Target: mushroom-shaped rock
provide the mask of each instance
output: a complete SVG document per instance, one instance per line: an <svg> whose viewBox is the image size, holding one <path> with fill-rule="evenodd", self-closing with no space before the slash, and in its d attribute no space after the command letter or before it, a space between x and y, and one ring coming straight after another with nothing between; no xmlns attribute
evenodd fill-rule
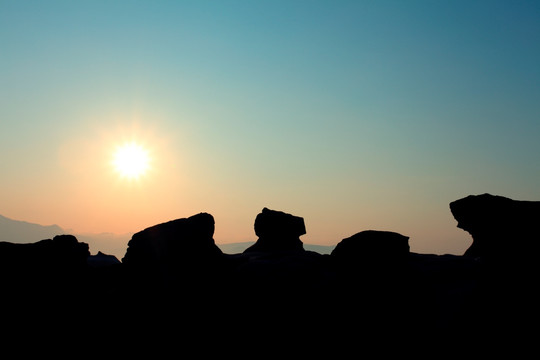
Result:
<svg viewBox="0 0 540 360"><path fill-rule="evenodd" d="M264 208L256 217L254 227L256 235L259 237L255 244L245 250L245 253L256 252L296 251L304 251L303 244L299 237L306 233L304 221L302 217L295 216L284 212Z"/></svg>
<svg viewBox="0 0 540 360"><path fill-rule="evenodd" d="M500 196L496 196L488 194L481 195L471 195L450 203L450 209L460 228L470 233L473 239L473 243L466 251L464 255L475 257L519 258L533 256L537 256L540 244L539 226L540 222L540 201L519 201Z"/></svg>

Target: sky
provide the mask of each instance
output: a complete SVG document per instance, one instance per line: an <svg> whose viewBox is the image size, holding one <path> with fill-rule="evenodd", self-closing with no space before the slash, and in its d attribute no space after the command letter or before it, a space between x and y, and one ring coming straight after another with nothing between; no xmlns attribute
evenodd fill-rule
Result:
<svg viewBox="0 0 540 360"><path fill-rule="evenodd" d="M46 225L55 224L78 233L135 232L155 224L205 211L215 217L217 243L257 240L253 230L254 219L264 206L304 217L308 233L301 238L305 243L330 245L366 229L395 231L409 237L412 252L462 254L471 242L470 235L457 228L447 204L470 194L490 193L523 200L540 200L540 1L383 1L225 1L84 1L0 1L0 215ZM148 171L135 179L125 178L112 166L115 150L127 143L135 143L148 153Z"/></svg>

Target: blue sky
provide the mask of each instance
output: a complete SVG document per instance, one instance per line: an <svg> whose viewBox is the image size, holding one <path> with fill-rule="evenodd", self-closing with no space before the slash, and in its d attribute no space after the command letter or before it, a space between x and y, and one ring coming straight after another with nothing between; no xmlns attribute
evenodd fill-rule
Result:
<svg viewBox="0 0 540 360"><path fill-rule="evenodd" d="M216 241L250 240L254 216L265 205L306 217L308 231L305 241L331 244L366 228L397 231L410 236L413 250L460 253L470 242L468 235L456 229L447 203L469 194L489 192L519 199L540 200L540 21L540 3L531 1L7 1L0 0L0 163L3 172L0 182L1 213L6 216L89 231L137 231L144 226L206 210L216 216ZM101 174L112 143L134 136L155 150L155 172L135 188Z"/></svg>

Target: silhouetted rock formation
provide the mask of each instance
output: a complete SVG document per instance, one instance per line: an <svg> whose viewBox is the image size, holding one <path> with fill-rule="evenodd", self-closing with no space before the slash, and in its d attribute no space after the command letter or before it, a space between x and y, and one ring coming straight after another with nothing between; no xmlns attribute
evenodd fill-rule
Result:
<svg viewBox="0 0 540 360"><path fill-rule="evenodd" d="M105 254L98 250L98 254L88 256L87 261L88 265L94 268L102 268L121 264L121 262L113 255L111 255Z"/></svg>
<svg viewBox="0 0 540 360"><path fill-rule="evenodd" d="M201 294L199 287L209 288L211 283L216 283L222 272L219 271L222 266L221 260L223 256L222 251L216 246L213 238L214 230L214 217L207 213L200 213L187 218L178 219L153 226L135 234L128 243L128 249L122 261L126 272L126 281L127 291L131 293L130 297L137 297L153 301L162 296L179 296L189 291L193 294ZM157 295L164 291L167 295Z"/></svg>
<svg viewBox="0 0 540 360"><path fill-rule="evenodd" d="M343 240L337 244L331 255L344 261L368 261L379 260L385 258L390 258L394 259L401 258L405 258L409 253L409 237L393 232L368 230L363 231Z"/></svg>
<svg viewBox="0 0 540 360"><path fill-rule="evenodd" d="M299 237L307 232L302 217L264 208L256 217L254 229L259 240L241 254L223 254L214 241L214 220L211 214L203 213L150 227L133 235L122 263L104 254L89 257L88 246L72 236L61 236L31 244L0 243L0 267L2 299L16 315L48 313L47 323L61 319L78 319L73 313L85 318L119 318L112 332L124 331L144 337L155 329L168 329L177 324L199 341L201 337L211 345L218 338L230 341L244 341L250 345L291 348L306 343L297 341L299 334L306 335L313 344L328 342L351 348L368 333L391 344L394 339L437 341L453 336L473 340L479 334L488 338L529 326L520 327L522 320L532 318L538 302L535 230L539 203L515 201L485 194L455 201L449 206L461 227L472 234L474 242L466 256L419 254L410 252L408 237L398 233L372 230L360 232L341 241L329 256L305 250ZM47 303L45 307L28 307L29 302Z"/></svg>
<svg viewBox="0 0 540 360"><path fill-rule="evenodd" d="M19 244L21 243L0 242L0 267L4 270L16 268L20 270L42 271L57 270L68 271L83 268L86 266L87 257L90 255L87 243L79 243L77 239L71 235L57 235L52 239L42 240L35 243Z"/></svg>
<svg viewBox="0 0 540 360"><path fill-rule="evenodd" d="M52 239L42 240L35 243L22 244L5 242L0 242L0 275L2 279L0 283L2 295L1 303L5 302L12 306L19 306L38 301L44 306L50 306L59 301L71 301L83 290L89 253L87 244L78 242L74 236L68 235L58 235Z"/></svg>
<svg viewBox="0 0 540 360"><path fill-rule="evenodd" d="M216 246L213 238L214 228L214 219L211 214L201 213L190 217L175 220L153 226L135 234L129 242L126 254L122 261L126 266L148 268L157 267L167 264L180 264L184 262L190 263L222 255L222 251Z"/></svg>
<svg viewBox="0 0 540 360"><path fill-rule="evenodd" d="M505 334L505 336L527 336L519 329L526 329L529 321L536 323L540 320L537 304L540 300L540 294L536 286L540 272L538 265L538 253L540 249L540 237L538 231L540 220L540 201L520 201L488 194L468 196L450 203L450 209L460 228L470 233L473 239L472 245L466 250L463 259L472 258L477 260L479 277L476 288L476 307L473 316L484 325L481 329L494 335ZM510 334L506 329L516 329L516 334Z"/></svg>
<svg viewBox="0 0 540 360"><path fill-rule="evenodd" d="M303 251L303 242L298 238L306 233L303 217L299 217L279 211L272 210L265 208L256 216L254 227L256 234L259 238L255 244L244 251L247 252L264 252L287 251Z"/></svg>
<svg viewBox="0 0 540 360"><path fill-rule="evenodd" d="M495 196L488 194L473 195L454 201L449 206L454 217L458 222L458 227L470 233L473 239L473 243L463 255L475 257L502 258L510 259L515 256L520 258L533 256L537 258L540 245L539 229L540 219L540 201L518 201L500 196Z"/></svg>

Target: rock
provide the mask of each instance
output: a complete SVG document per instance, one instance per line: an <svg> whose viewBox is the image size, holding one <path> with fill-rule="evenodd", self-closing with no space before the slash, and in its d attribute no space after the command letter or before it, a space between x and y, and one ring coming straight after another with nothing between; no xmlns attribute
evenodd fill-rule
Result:
<svg viewBox="0 0 540 360"><path fill-rule="evenodd" d="M338 259L345 261L371 261L390 258L393 259L406 257L409 253L409 245L408 243L409 237L393 232L368 230L363 231L343 240L337 244L331 255Z"/></svg>
<svg viewBox="0 0 540 360"><path fill-rule="evenodd" d="M333 311L337 319L360 323L367 329L377 332L386 331L384 324L392 323L394 327L393 331L399 331L404 330L399 327L411 321L409 310L411 295L406 295L408 282L407 278L409 253L408 237L392 232L369 230L360 232L339 242L329 256L335 268L336 274L333 283L333 294L338 301L334 306Z"/></svg>
<svg viewBox="0 0 540 360"><path fill-rule="evenodd" d="M256 235L259 237L256 243L244 251L244 253L257 252L296 251L304 251L303 244L299 237L306 233L305 225L303 218L282 212L265 208L256 216L254 227Z"/></svg>
<svg viewBox="0 0 540 360"><path fill-rule="evenodd" d="M186 343L199 343L202 337L207 344L242 342L257 349L272 346L289 351L291 344L305 348L305 342L298 341L299 333L315 344L328 344L334 348L346 346L346 355L358 348L358 331L350 332L351 324L367 335L359 340L368 345L372 338L382 340L387 344L422 339L431 346L433 340L449 338L453 344L468 338L474 342L478 335L494 335L529 331L538 304L536 246L534 234L538 206L532 202L518 202L488 194L455 201L450 206L460 226L472 234L480 254L498 244L503 267L490 267L485 260L464 256L418 254L410 253L407 236L392 232L366 230L341 241L329 256L306 251L299 237L306 232L303 218L265 208L255 219L255 232L260 239L242 254L223 254L214 243L214 218L206 213L153 226L134 235L122 263L103 253L89 257L88 246L72 236L61 236L31 244L0 243L0 288L7 315L14 314L16 324L58 324L60 319L70 333L79 334L88 327L103 326L100 330L108 330L107 339L121 332L129 338L148 342L146 329L167 332L177 323L177 333L191 332ZM507 265L506 258L529 256L529 268ZM156 342L157 347L172 334L167 333ZM114 327L105 322L115 317ZM502 249L512 249L508 256Z"/></svg>
<svg viewBox="0 0 540 360"><path fill-rule="evenodd" d="M369 323L376 324L380 318L388 316L393 317L399 314L407 314L404 310L405 303L391 304L392 300L397 297L401 297L400 293L404 291L408 270L409 250L408 237L394 232L367 230L358 233L338 243L330 256L337 270L337 286L338 298L347 299L347 307L372 310L364 313L370 318ZM392 309L391 313L386 311Z"/></svg>
<svg viewBox="0 0 540 360"><path fill-rule="evenodd" d="M473 239L473 243L465 252L465 256L490 258L507 259L537 256L540 244L540 201L519 201L500 196L496 196L488 194L471 195L450 203L450 209L460 228L470 233Z"/></svg>
<svg viewBox="0 0 540 360"><path fill-rule="evenodd" d="M470 233L474 243L464 252L464 258L472 258L480 264L480 273L474 317L479 324L483 324L483 331L493 334L504 334L506 329L513 329L513 335L526 336L519 330L528 328L523 319L538 319L537 305L540 300L536 285L540 274L538 267L538 255L540 244L539 226L540 222L540 201L520 201L488 194L468 196L450 203L450 209L460 228Z"/></svg>
<svg viewBox="0 0 540 360"><path fill-rule="evenodd" d="M58 306L67 308L70 301L84 290L86 283L86 272L88 268L86 261L89 255L88 244L79 242L73 235L59 235L51 239L43 240L33 243L27 243L23 244L6 242L0 242L0 272L2 279L0 286L2 293L2 301L20 308L35 302L58 309ZM50 311L55 312L51 307Z"/></svg>
<svg viewBox="0 0 540 360"><path fill-rule="evenodd" d="M74 268L82 268L86 267L87 258L90 254L88 244L79 242L74 235L58 235L51 239L42 240L35 243L27 243L23 244L6 242L0 242L0 263L2 268L7 267L16 267L39 271L47 271L53 269L60 269L68 271Z"/></svg>
<svg viewBox="0 0 540 360"><path fill-rule="evenodd" d="M263 252L259 253L255 256L250 256L250 253L240 255L243 261L238 263L236 267L234 276L239 279L241 284L252 292L255 289L267 293L273 291L277 292L281 296L285 294L290 297L311 287L318 287L322 284L326 267L325 256L312 251L286 251L284 252Z"/></svg>
<svg viewBox="0 0 540 360"><path fill-rule="evenodd" d="M163 306L158 304L160 298L174 298L185 293L193 294L199 298L205 296L202 292L203 287L205 294L213 287L221 273L218 268L221 264L223 253L215 244L213 237L214 229L214 217L207 213L200 213L187 218L177 219L150 227L133 235L128 244L128 248L122 261L126 276L126 285L131 293L130 297L140 297L136 303L143 304L149 301L155 301L154 306Z"/></svg>
<svg viewBox="0 0 540 360"><path fill-rule="evenodd" d="M187 218L182 218L153 226L135 234L129 242L127 251L122 261L127 267L150 268L168 266L179 266L191 264L206 259L222 255L222 251L218 248L213 239L214 227L214 217L207 213L200 213Z"/></svg>
<svg viewBox="0 0 540 360"><path fill-rule="evenodd" d="M98 250L98 254L94 255L90 255L87 259L87 264L93 268L100 268L112 266L121 264L121 262L113 255L111 255L105 254Z"/></svg>

